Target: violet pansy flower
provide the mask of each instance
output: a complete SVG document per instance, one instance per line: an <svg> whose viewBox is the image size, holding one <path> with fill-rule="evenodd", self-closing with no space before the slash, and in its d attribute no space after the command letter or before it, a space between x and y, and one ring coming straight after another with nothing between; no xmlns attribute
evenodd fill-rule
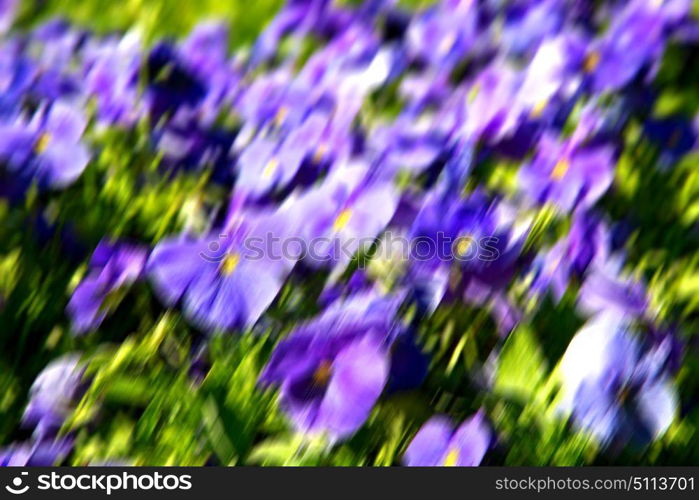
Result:
<svg viewBox="0 0 699 500"><path fill-rule="evenodd" d="M297 428L308 433L325 433L332 441L352 435L365 422L387 383L389 372L389 359L386 350L368 331L366 336L344 336L341 331L325 335L321 331L314 335L308 334L293 335L278 345L268 367L260 378L264 383L281 385L282 405Z"/></svg>
<svg viewBox="0 0 699 500"><path fill-rule="evenodd" d="M143 108L138 99L138 76L141 60L141 42L138 36L132 33L117 40L110 40L98 43L91 47L86 56L85 81L86 91L95 97L100 121L109 124L133 125L143 114Z"/></svg>
<svg viewBox="0 0 699 500"><path fill-rule="evenodd" d="M435 7L427 10L409 25L406 35L408 53L413 57L420 58L436 66L453 65L468 51L478 38L478 14L477 3L470 0L446 0Z"/></svg>
<svg viewBox="0 0 699 500"><path fill-rule="evenodd" d="M504 24L499 40L501 46L503 50L517 55L526 54L537 48L544 40L558 33L564 23L565 8L556 0L544 0L537 2L529 2L515 3L507 7L504 14Z"/></svg>
<svg viewBox="0 0 699 500"><path fill-rule="evenodd" d="M41 437L55 434L69 415L81 394L84 369L80 364L77 356L66 356L48 364L35 380L30 390L30 399L22 419L23 424L33 427L35 436Z"/></svg>
<svg viewBox="0 0 699 500"><path fill-rule="evenodd" d="M572 141L561 142L548 135L543 137L539 144L537 153L531 162L525 165L520 172L520 181L523 189L535 202L542 203L550 202L567 213L577 207L588 207L595 203L608 189L613 179L614 156L611 147L602 145L582 145Z"/></svg>
<svg viewBox="0 0 699 500"><path fill-rule="evenodd" d="M52 104L49 109L37 112L29 122L20 117L13 121L0 124L0 159L4 160L10 172L27 182L36 181L41 187L62 188L74 182L81 174L87 165L90 157L88 150L81 139L88 121L77 107L61 100Z"/></svg>
<svg viewBox="0 0 699 500"><path fill-rule="evenodd" d="M393 336L394 317L401 301L401 297L381 297L372 292L358 294L333 304L320 316L300 326L278 344L260 378L262 384L280 386L282 406L289 415L296 428L308 433L325 433L332 440L344 438L355 432L366 420L389 380L390 366L390 353L388 349Z"/></svg>
<svg viewBox="0 0 699 500"><path fill-rule="evenodd" d="M130 285L141 277L146 263L147 251L143 248L134 245L123 243L110 243L105 241L100 243L95 250L90 262L90 272L76 288L67 307L67 311L72 321L73 329L79 334L87 332L98 327L107 315L104 304L109 294L122 287Z"/></svg>
<svg viewBox="0 0 699 500"><path fill-rule="evenodd" d="M451 421L445 417L434 417L424 424L410 444L403 458L405 465L412 466L478 466L482 461L490 445L492 433L485 420L484 414L480 411L464 422L455 430Z"/></svg>
<svg viewBox="0 0 699 500"><path fill-rule="evenodd" d="M182 304L185 316L197 326L207 331L228 330L252 326L271 303L281 288L294 263L293 259L275 252L271 255L265 245L271 236L282 240L289 230L284 218L277 213L246 217L239 216L241 223L217 233L195 237L184 236L163 240L155 248L147 262L147 273L160 299L168 306Z"/></svg>
<svg viewBox="0 0 699 500"><path fill-rule="evenodd" d="M305 221L303 232L307 249L306 256L309 263L318 266L329 265L340 268L344 267L350 260L353 254L373 241L385 228L391 220L398 206L399 200L398 192L392 182L380 180L375 182L363 179L367 172L364 167L360 165L338 169L332 173L332 179L327 179L323 185L304 194L288 205L288 209L295 212L298 218Z"/></svg>
<svg viewBox="0 0 699 500"><path fill-rule="evenodd" d="M649 308L649 299L644 284L640 281L622 274L623 259L621 255L612 255L607 260L598 263L591 268L580 289L578 297L578 309L590 315L605 311L614 311L622 315L629 315L642 318Z"/></svg>
<svg viewBox="0 0 699 500"><path fill-rule="evenodd" d="M671 353L662 345L646 349L631 335L627 320L616 312L599 314L580 330L569 346L561 361L564 397L560 406L562 410L570 412L576 425L594 435L602 444L634 442L638 444L644 444L662 435L673 421L678 403L677 395L669 375L664 369L666 359Z"/></svg>
<svg viewBox="0 0 699 500"><path fill-rule="evenodd" d="M539 292L549 288L557 301L561 300L571 280L576 279L581 281L587 271L592 265L603 261L608 256L610 239L609 233L606 227L600 222L599 218L587 212L583 211L575 213L568 235L547 251L536 257L532 265L534 269L534 281L532 285L532 291Z"/></svg>

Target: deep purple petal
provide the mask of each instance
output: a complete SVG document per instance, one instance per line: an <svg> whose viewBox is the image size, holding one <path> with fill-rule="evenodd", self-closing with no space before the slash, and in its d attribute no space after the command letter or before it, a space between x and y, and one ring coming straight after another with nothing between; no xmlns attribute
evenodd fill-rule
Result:
<svg viewBox="0 0 699 500"><path fill-rule="evenodd" d="M330 435L338 438L352 434L366 421L374 405L382 392L388 378L388 365L387 354L370 340L350 345L338 355L332 364L332 376L327 391L319 409L317 418L314 424L314 429L327 431Z"/></svg>

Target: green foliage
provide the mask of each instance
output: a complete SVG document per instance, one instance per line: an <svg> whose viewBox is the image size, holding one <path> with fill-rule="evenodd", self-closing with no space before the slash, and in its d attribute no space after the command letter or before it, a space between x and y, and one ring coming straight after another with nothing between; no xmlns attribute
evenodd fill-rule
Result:
<svg viewBox="0 0 699 500"><path fill-rule="evenodd" d="M257 388L257 377L268 352L267 343L263 337L217 338L210 343L207 362L211 366L204 377L193 376L190 370L191 333L178 317L166 313L150 332L132 334L116 346L103 347L91 357L87 375L93 381L65 429L78 433L79 446L73 460L77 464L119 459L131 460L138 465L202 465L214 457L218 463L232 465L246 460L256 442L262 439L266 433L281 429L285 426L277 414L274 395Z"/></svg>
<svg viewBox="0 0 699 500"><path fill-rule="evenodd" d="M230 25L231 46L235 47L252 43L261 28L283 4L282 0L231 1L225 2L217 0L201 0L186 2L167 0L127 0L115 2L110 1L56 0L29 0L24 3L18 26L32 25L55 16L65 17L75 23L100 33L106 33L134 28L142 32L146 41L151 41L165 37L178 37L189 32L200 21L206 19L226 19Z"/></svg>

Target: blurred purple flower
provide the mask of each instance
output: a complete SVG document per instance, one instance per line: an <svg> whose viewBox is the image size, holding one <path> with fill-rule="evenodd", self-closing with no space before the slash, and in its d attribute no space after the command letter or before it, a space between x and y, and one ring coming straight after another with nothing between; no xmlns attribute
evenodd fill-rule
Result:
<svg viewBox="0 0 699 500"><path fill-rule="evenodd" d="M261 243L268 241L269 234L281 239L288 233L288 221L277 213L245 217L239 214L240 224L206 236L170 238L161 241L152 252L147 264L147 273L160 299L168 306L174 306L181 302L185 316L200 328L210 331L249 327L255 323L277 295L295 262L285 257L275 259L263 249L246 244L246 238L260 238Z"/></svg>
<svg viewBox="0 0 699 500"><path fill-rule="evenodd" d="M130 34L114 40L101 41L89 46L85 59L85 81L86 91L95 96L97 105L99 119L108 125L117 124L129 126L134 124L141 118L143 111L139 98L138 81L140 67L142 56L140 39L134 34Z"/></svg>
<svg viewBox="0 0 699 500"><path fill-rule="evenodd" d="M638 280L622 275L623 258L619 255L614 255L603 261L596 264L588 273L579 291L578 298L578 306L580 310L590 315L605 311L613 311L619 314L643 317L649 307L649 301L644 284Z"/></svg>
<svg viewBox="0 0 699 500"><path fill-rule="evenodd" d="M160 43L152 48L147 58L147 69L148 85L145 97L154 124L158 124L163 117L172 115L182 108L194 108L206 98L207 87L186 64L173 45L166 43Z"/></svg>
<svg viewBox="0 0 699 500"><path fill-rule="evenodd" d="M40 440L27 443L15 444L0 450L0 466L27 467L45 467L59 465L72 450L74 441L70 438L60 438L55 440Z"/></svg>
<svg viewBox="0 0 699 500"><path fill-rule="evenodd" d="M597 316L580 330L570 344L561 361L564 395L561 408L572 413L573 420L581 428L591 432L603 445L610 445L613 441L622 445L630 442L645 444L663 434L672 423L678 403L677 395L668 374L664 370L670 353L670 346L665 344L645 350L630 333L627 319L616 313L605 313Z"/></svg>
<svg viewBox="0 0 699 500"><path fill-rule="evenodd" d="M583 72L589 75L593 92L605 92L618 90L631 81L643 67L660 58L663 52L666 39L665 28L668 23L684 16L688 13L689 5L685 0L669 1L636 0L629 2L616 12L612 12L611 24L602 36L591 43L590 49L582 65Z"/></svg>
<svg viewBox="0 0 699 500"><path fill-rule="evenodd" d="M406 451L403 461L407 466L479 466L490 445L492 437L491 431L485 420L484 412L480 411L464 422L455 430L449 418L438 416L427 421L413 439Z"/></svg>
<svg viewBox="0 0 699 500"><path fill-rule="evenodd" d="M262 382L281 385L282 403L297 428L305 432L326 433L333 440L346 437L354 433L366 420L383 390L388 378L389 366L388 356L381 344L371 338L370 332L364 337L343 336L340 331L330 335L299 336L293 335L278 345L268 367L262 375Z"/></svg>
<svg viewBox="0 0 699 500"><path fill-rule="evenodd" d="M181 62L198 80L206 85L206 92L202 100L197 106L195 112L199 119L206 125L212 125L221 112L221 108L232 104L239 90L240 75L235 61L228 58L229 31L226 23L207 21L197 25L178 48L178 57Z"/></svg>
<svg viewBox="0 0 699 500"><path fill-rule="evenodd" d="M480 71L463 96L461 105L466 111L466 119L460 132L475 141L482 138L488 141L495 141L513 133L520 121L520 110L512 106L522 81L522 76L510 66L498 60Z"/></svg>
<svg viewBox="0 0 699 500"><path fill-rule="evenodd" d="M414 244L411 253L414 271L433 271L438 267L457 265L466 278L475 277L492 286L500 286L512 277L513 265L519 253L519 245L516 238L510 235L509 225L500 212L497 202L488 198L482 191L475 191L466 198L461 198L456 195L435 191L429 196L416 218L411 229L410 238ZM429 259L421 255L420 242L429 243L432 247Z"/></svg>
<svg viewBox="0 0 699 500"><path fill-rule="evenodd" d="M582 280L589 267L595 262L603 262L607 257L609 252L610 236L607 228L603 225L598 217L585 211L579 211L574 214L570 230L564 239L555 244L551 249L538 255L532 265L535 275L531 288L533 292L538 293L550 288L556 301L560 301L572 279Z"/></svg>
<svg viewBox="0 0 699 500"><path fill-rule="evenodd" d="M90 261L88 274L76 288L66 309L71 319L73 328L76 333L81 334L97 328L105 318L107 313L104 303L110 293L125 286L129 286L142 276L148 253L145 248L123 243L113 243L102 241L95 250Z"/></svg>
<svg viewBox="0 0 699 500"><path fill-rule="evenodd" d="M0 124L0 158L6 161L8 170L28 182L35 180L41 187L62 188L72 183L81 175L90 158L89 152L81 140L87 121L77 106L63 101L54 102L47 110L37 111L29 122L19 117L12 122Z"/></svg>
<svg viewBox="0 0 699 500"><path fill-rule="evenodd" d="M500 43L504 51L518 55L530 53L537 48L542 41L555 35L563 27L565 15L565 7L556 0L545 0L536 2L517 2L507 5Z"/></svg>
<svg viewBox="0 0 699 500"><path fill-rule="evenodd" d="M552 106L558 100L565 101L576 95L581 82L577 72L580 62L584 56L585 42L579 35L566 34L544 40L530 59L517 92L516 101L511 105L522 108L521 113L531 119L538 119L545 115L546 110Z"/></svg>
<svg viewBox="0 0 699 500"><path fill-rule="evenodd" d="M327 22L327 18L331 16L328 0L290 0L265 28L257 39L252 49L251 64L255 66L271 58L276 52L283 37L290 34L300 38L307 34L310 30L318 28L318 24Z"/></svg>
<svg viewBox="0 0 699 500"><path fill-rule="evenodd" d="M5 33L11 26L14 20L15 15L19 0L0 0L0 33Z"/></svg>
<svg viewBox="0 0 699 500"><path fill-rule="evenodd" d="M30 390L29 402L22 418L23 424L34 428L34 435L42 439L46 436L54 436L69 415L81 394L83 387L82 383L84 368L80 365L78 356L70 355L50 362L36 378Z"/></svg>
<svg viewBox="0 0 699 500"><path fill-rule="evenodd" d="M242 152L238 162L237 168L239 172L235 187L241 192L257 197L265 194L275 189L286 187L294 178L298 172L304 160L318 150L329 118L320 113L316 113L307 118L302 124L292 130L282 139L271 136L256 137L250 145Z"/></svg>
<svg viewBox="0 0 699 500"><path fill-rule="evenodd" d="M303 221L303 235L308 245L308 262L316 266L330 265L337 268L343 268L350 260L352 255L380 234L391 220L397 208L399 201L398 191L391 182L378 181L374 182L365 178L367 171L362 165L335 170L322 186L310 190L289 204L289 210L293 212L297 220Z"/></svg>
<svg viewBox="0 0 699 500"><path fill-rule="evenodd" d="M282 404L297 428L305 432L325 433L333 440L344 438L354 433L366 420L388 381L390 365L388 347L395 311L400 303L398 298L378 298L372 293L359 295L333 305L318 318L300 326L278 344L260 378L261 383L281 386Z"/></svg>
<svg viewBox="0 0 699 500"><path fill-rule="evenodd" d="M417 120L413 117L405 115L400 117L388 127L382 127L372 133L369 137L369 148L374 150L381 159L382 176L391 177L401 170L406 171L414 175L420 174L434 163L442 152L446 150L448 137L446 131L440 130L440 120Z"/></svg>
<svg viewBox="0 0 699 500"><path fill-rule="evenodd" d="M212 180L226 184L231 183L233 176L231 165L230 150L235 138L235 133L226 129L208 128L198 120L181 118L177 120L171 120L162 127L153 131L153 139L155 148L162 154L162 165L170 172L175 172L179 169L195 170L207 168L212 168Z"/></svg>
<svg viewBox="0 0 699 500"><path fill-rule="evenodd" d="M567 213L577 207L588 207L595 203L608 189L613 179L614 155L610 146L585 146L573 141L562 142L547 134L542 139L538 147L537 153L531 162L525 165L520 171L520 180L523 190L535 201L539 203L551 202Z"/></svg>
<svg viewBox="0 0 699 500"><path fill-rule="evenodd" d="M406 35L407 48L410 56L423 60L434 66L452 66L465 56L478 39L478 12L477 3L470 0L446 0L427 10L411 22Z"/></svg>

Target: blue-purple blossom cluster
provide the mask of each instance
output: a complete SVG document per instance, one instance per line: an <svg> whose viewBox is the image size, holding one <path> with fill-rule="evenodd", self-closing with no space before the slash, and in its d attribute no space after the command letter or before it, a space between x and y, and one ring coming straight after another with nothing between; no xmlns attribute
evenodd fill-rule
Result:
<svg viewBox="0 0 699 500"><path fill-rule="evenodd" d="M604 447L648 443L664 434L675 418L680 399L673 381L678 364L678 341L659 319L643 279L626 273L624 247L601 204L613 187L627 127L654 99L652 85L667 44L694 43L689 0L634 0L627 2L556 1L444 0L424 10L407 11L390 0L371 0L353 8L325 0L290 0L270 22L250 49L229 54L226 27L211 21L198 26L184 39L145 45L136 33L98 37L59 20L5 39L0 50L0 194L18 204L33 190L50 194L78 183L100 153L99 133L109 129L147 130L147 147L167 178L183 171L224 192L223 204L199 207L204 221L153 241L116 240L106 229L66 307L75 335L96 332L114 310L112 297L141 282L149 287L163 308L180 312L193 328L206 336L272 334L276 343L258 381L260 389L278 389L279 403L295 430L307 435L322 435L332 444L351 438L369 419L382 397L421 386L432 363L420 340L421 327L444 306L482 310L496 327L488 363L497 365L499 347L550 298L557 304L572 292L575 311L585 322L561 358L562 397L555 410ZM54 463L70 450L70 436L57 433L87 384L76 357L50 364L34 383L24 420L35 429L32 443L7 450L0 460L5 464ZM408 465L479 465L498 442L493 415L481 399L474 399L472 415L432 416L409 442L401 461ZM388 231L413 241L449 238L458 257L471 251L470 242L490 238L494 259L392 258L389 251L376 258L358 242L370 240L380 248ZM314 316L280 327L267 315L287 286L319 276L325 279ZM250 238L275 238L325 242L310 256L251 256ZM656 126L650 132L673 162L696 145L694 131ZM499 186L483 178L496 165L515 165L510 181ZM540 223L547 217L567 227L552 239L539 239ZM483 366L477 382L483 394L493 388L492 366ZM0 1L0 20L8 17L14 2ZM332 252L340 244L349 252Z"/></svg>
<svg viewBox="0 0 699 500"><path fill-rule="evenodd" d="M68 435L59 435L59 431L84 389L82 382L83 370L78 361L78 356L70 355L51 362L40 374L32 385L26 410L22 418L22 425L32 430L31 440L15 445L0 451L0 466L49 466L64 459L72 448L73 438Z"/></svg>

